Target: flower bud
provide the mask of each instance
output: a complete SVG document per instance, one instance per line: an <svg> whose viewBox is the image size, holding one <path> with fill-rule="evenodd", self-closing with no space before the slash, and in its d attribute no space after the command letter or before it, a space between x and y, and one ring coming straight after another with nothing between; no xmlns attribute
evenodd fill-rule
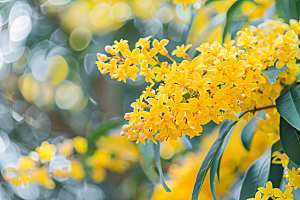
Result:
<svg viewBox="0 0 300 200"><path fill-rule="evenodd" d="M100 57L102 61L106 61L107 59L107 55L103 54L102 53Z"/></svg>
<svg viewBox="0 0 300 200"><path fill-rule="evenodd" d="M101 58L101 53L97 53L97 57L99 61Z"/></svg>
<svg viewBox="0 0 300 200"><path fill-rule="evenodd" d="M123 132L127 133L129 128L129 125L124 125L122 128L122 132Z"/></svg>
<svg viewBox="0 0 300 200"><path fill-rule="evenodd" d="M124 118L124 119L129 120L131 119L130 114L131 113L125 113Z"/></svg>
<svg viewBox="0 0 300 200"><path fill-rule="evenodd" d="M131 134L130 136L129 134L127 138L129 141L133 141Z"/></svg>
<svg viewBox="0 0 300 200"><path fill-rule="evenodd" d="M123 131L119 134L122 136L126 136L128 132L125 132Z"/></svg>
<svg viewBox="0 0 300 200"><path fill-rule="evenodd" d="M112 46L108 45L105 46L105 51L108 53L112 52L113 50Z"/></svg>
<svg viewBox="0 0 300 200"><path fill-rule="evenodd" d="M136 128L141 128L144 124L145 123L139 122L136 126L138 127Z"/></svg>
<svg viewBox="0 0 300 200"><path fill-rule="evenodd" d="M103 69L102 72L103 76L104 75L107 73L107 69Z"/></svg>

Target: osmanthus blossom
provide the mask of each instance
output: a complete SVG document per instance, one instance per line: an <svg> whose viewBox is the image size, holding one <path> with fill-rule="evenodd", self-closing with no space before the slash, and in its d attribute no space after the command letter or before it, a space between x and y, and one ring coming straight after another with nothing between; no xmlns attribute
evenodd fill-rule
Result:
<svg viewBox="0 0 300 200"><path fill-rule="evenodd" d="M273 141L278 140L280 114L276 110L275 100L279 95L284 86L293 83L300 71L295 59L299 59L298 23L291 22L291 26L277 21L268 20L257 27L251 26L237 33L236 47L233 42L227 43L223 46L216 42L212 44L205 43L196 48L201 54L191 59L187 53L191 45L179 45L171 54L183 59L178 64L168 53L166 46L168 42L165 38L161 41L154 40L151 47L150 37L140 39L135 48L140 48L139 64L134 66L140 68L138 75L145 76L145 81L152 84L145 89L136 104L132 104L133 112L124 114L125 119L129 120L129 125L124 126L121 135L127 136L128 140L144 143L151 140L155 143L170 140L175 140L179 137L187 135L191 137L199 136L202 131L202 126L212 121L218 124L225 120L239 120L237 114L244 111L259 110L265 110L265 118L259 118L257 125L257 132L263 133ZM292 190L300 187L300 176L298 171L291 171L287 170L288 174L283 176L290 179L285 192L273 187L271 182L267 182L266 187L261 187L252 200L283 199L293 199ZM118 65L125 63L131 56L125 56L121 49L126 46L124 40L107 47L112 53L110 58L105 61L99 59L96 63L102 71L107 68L107 72L112 68L110 60L117 59L118 63L115 67L119 70ZM274 66L281 69L285 65L288 69L278 76L274 84L270 84L268 77L262 72ZM274 164L286 165L288 159L285 154L278 153L273 160ZM163 62L159 60L158 54L169 58L171 62ZM182 3L185 8L195 1L174 1L178 3ZM157 89L153 89L155 82L159 83ZM125 78L132 78L123 71ZM140 45L142 40L147 47Z"/></svg>
<svg viewBox="0 0 300 200"><path fill-rule="evenodd" d="M201 54L191 59L187 53L191 45L178 45L171 55L175 55L182 60L178 64L169 54L167 48L168 40L164 39L160 41L156 40L151 41L151 37L141 38L136 44L134 50L130 51L126 40L115 41L114 45L105 47L105 51L111 55L100 54L96 63L102 74L109 73L111 77L124 82L129 78L135 80L137 76L144 76L146 82L150 83L136 102L132 104L133 112L125 114L125 119L129 120L129 126L120 134L133 141L140 142L153 140L154 143L170 139L176 139L187 134L191 137L199 136L202 130L202 126L212 121L219 123L227 119L232 120L238 120L237 114L244 111L267 107L275 107L274 100L280 95L283 85L290 84L295 80L299 71L296 62L299 49L298 37L294 30L295 25L289 31L289 26L283 23L273 26L276 22L268 20L257 28L253 26L237 33L237 42L235 46L228 47L229 43L224 47L216 41L212 44L205 43L196 48ZM271 138L275 139L278 135L279 113L269 113L267 118L259 121L257 126ZM274 65L279 68L285 65L288 69L277 78L275 84L271 85L267 76L262 73L263 70L268 70ZM158 54L167 58L172 62L160 62ZM187 1L175 1L179 3L192 3ZM268 40L271 33L274 42ZM157 89L153 89L154 83L158 83ZM266 126L268 121L273 126ZM277 28L282 25L282 29Z"/></svg>

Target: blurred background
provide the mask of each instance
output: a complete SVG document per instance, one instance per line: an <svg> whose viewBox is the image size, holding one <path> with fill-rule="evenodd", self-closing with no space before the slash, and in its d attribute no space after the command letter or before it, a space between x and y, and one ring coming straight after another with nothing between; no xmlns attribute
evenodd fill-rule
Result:
<svg viewBox="0 0 300 200"><path fill-rule="evenodd" d="M13 163L17 163L20 155L27 155L44 141L57 145L67 139L79 136L86 137L95 132L99 126L112 118L119 117L132 110L130 104L138 98L147 84L139 76L135 82L128 80L128 85L100 74L95 64L97 52L104 53L104 45L113 44L114 40L127 39L131 50L139 38L149 36L160 40L164 38L171 40L166 48L171 51L183 43L193 44L191 51L203 42L221 41L227 10L236 1L210 1L208 5L202 7L200 0L196 10L191 4L187 10L180 4L174 4L169 0L30 0L26 1L0 0L0 160L1 172ZM12 186L1 177L0 199L51 199L55 200L84 199L92 200L111 199L168 199L159 184L155 187L155 180L151 180L151 174L145 174L137 145L119 136L121 123L116 123L114 128L101 132L102 136L93 138L94 149L89 149L87 155L80 157L86 170L86 178L79 181L71 179L55 179L56 189L50 189L34 184L18 187ZM163 170L170 172L166 179L172 189L184 185L181 189L174 190L172 199L189 199L197 171L205 154L192 153L207 150L216 135L215 126L211 124L204 128L203 136L207 134L204 145L200 145L199 137L194 139L191 147L182 140L175 142L164 142L161 147L161 155L163 159ZM275 0L254 0L243 3L240 12L234 17L235 25L229 30L233 34L248 24L256 25L266 19L273 17L275 10ZM240 168L228 169L231 175L224 187L217 188L222 197L228 196L227 190L237 178L230 170L247 170L245 161ZM94 155L96 160L106 162L103 155L96 156L95 150L108 156L110 161L101 167L91 164L86 166L86 157ZM256 156L247 161L248 165L266 149L261 147ZM247 158L246 151L239 156ZM51 164L61 165L65 160ZM208 185L206 198L210 199ZM233 162L228 158L228 163ZM180 190L182 195L178 196Z"/></svg>

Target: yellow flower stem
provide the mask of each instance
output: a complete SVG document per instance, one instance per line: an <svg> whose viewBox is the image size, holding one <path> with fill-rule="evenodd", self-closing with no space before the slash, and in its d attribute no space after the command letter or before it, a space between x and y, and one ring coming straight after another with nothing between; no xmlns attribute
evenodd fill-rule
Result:
<svg viewBox="0 0 300 200"><path fill-rule="evenodd" d="M248 45L245 45L247 55L248 53L249 55L249 49Z"/></svg>
<svg viewBox="0 0 300 200"><path fill-rule="evenodd" d="M269 105L271 106L261 107L263 108L259 108L253 107L255 108L249 111L249 112L253 112L253 114L258 111L271 108L275 108L277 106L275 105Z"/></svg>
<svg viewBox="0 0 300 200"><path fill-rule="evenodd" d="M189 62L193 62L192 61L189 56L188 54L185 54L184 58L186 58Z"/></svg>
<svg viewBox="0 0 300 200"><path fill-rule="evenodd" d="M254 114L255 114L255 112L262 110L269 109L270 108L274 108L277 106L275 105L271 105L269 106L258 108L254 107L254 109L248 110L246 111L242 114L241 115L239 118L242 118L246 113L251 112Z"/></svg>
<svg viewBox="0 0 300 200"><path fill-rule="evenodd" d="M167 57L173 62L176 61L168 54L164 55Z"/></svg>

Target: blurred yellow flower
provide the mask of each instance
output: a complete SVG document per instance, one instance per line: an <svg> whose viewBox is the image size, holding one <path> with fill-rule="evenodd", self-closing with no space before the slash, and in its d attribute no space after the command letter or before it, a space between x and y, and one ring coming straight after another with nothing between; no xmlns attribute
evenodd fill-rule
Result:
<svg viewBox="0 0 300 200"><path fill-rule="evenodd" d="M39 154L40 158L40 159L42 162L45 161L50 162L51 158L52 159L56 152L56 146L52 144L47 143L49 142L43 141L45 142L42 142L41 146L36 148L36 152Z"/></svg>
<svg viewBox="0 0 300 200"><path fill-rule="evenodd" d="M76 152L78 152L80 154L84 154L87 150L88 146L87 145L87 140L85 138L78 136L73 139L74 145Z"/></svg>

